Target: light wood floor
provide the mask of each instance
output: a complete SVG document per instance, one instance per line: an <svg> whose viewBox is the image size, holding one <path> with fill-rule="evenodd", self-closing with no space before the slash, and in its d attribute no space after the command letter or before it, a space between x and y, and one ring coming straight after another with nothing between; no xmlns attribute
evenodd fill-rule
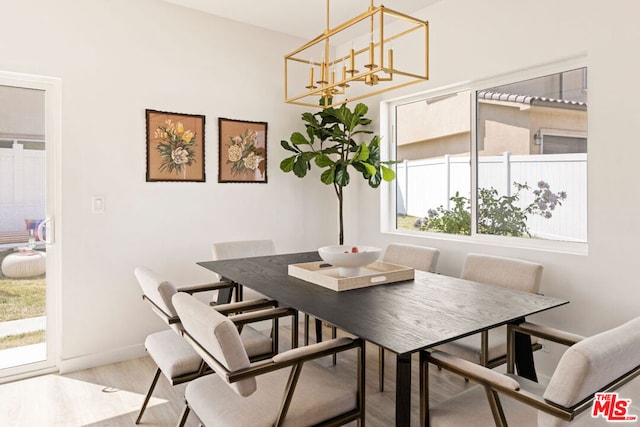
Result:
<svg viewBox="0 0 640 427"><path fill-rule="evenodd" d="M0 385L0 426L28 427L70 426L132 426L156 368L154 363L148 356L64 375L47 375ZM394 425L395 403L395 356L387 352L386 365L385 392L378 392L378 352L376 346L367 345L367 387L366 394L367 425L371 427L386 427ZM184 403L183 396L185 385L171 387L162 376L140 425L147 426L174 426ZM435 403L469 386L463 379L444 372L430 369L431 391L430 402ZM419 425L418 361L414 358L413 371L412 425ZM346 355L338 357L338 365L334 368L339 372L350 372L355 361ZM280 337L284 349L288 345L285 338L290 335L284 330ZM186 424L191 427L199 424L192 414ZM330 358L322 364L330 366Z"/></svg>

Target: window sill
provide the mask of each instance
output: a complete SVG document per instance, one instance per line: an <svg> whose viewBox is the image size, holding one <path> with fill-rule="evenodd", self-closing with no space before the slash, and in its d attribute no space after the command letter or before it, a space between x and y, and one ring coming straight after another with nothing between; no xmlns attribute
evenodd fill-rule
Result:
<svg viewBox="0 0 640 427"><path fill-rule="evenodd" d="M401 229L382 231L383 234L397 236L407 236L421 238L431 240L436 240L466 244L477 244L518 249L532 250L585 256L588 255L588 243L525 238L483 235L475 235L471 236L417 231Z"/></svg>

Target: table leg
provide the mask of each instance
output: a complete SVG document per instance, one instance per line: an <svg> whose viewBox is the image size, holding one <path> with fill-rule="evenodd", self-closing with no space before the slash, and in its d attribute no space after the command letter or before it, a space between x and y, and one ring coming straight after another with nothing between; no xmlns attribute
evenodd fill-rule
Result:
<svg viewBox="0 0 640 427"><path fill-rule="evenodd" d="M222 304L227 304L231 302L232 295L233 291L233 288L223 288L225 289L220 289L218 292L217 301L217 305Z"/></svg>
<svg viewBox="0 0 640 427"><path fill-rule="evenodd" d="M411 416L411 354L406 354L404 355L397 355L396 378L396 426L410 426Z"/></svg>
<svg viewBox="0 0 640 427"><path fill-rule="evenodd" d="M322 322L316 318L315 323L316 337L316 341L317 343L322 342L323 338L322 337Z"/></svg>
<svg viewBox="0 0 640 427"><path fill-rule="evenodd" d="M537 378L533 354L532 347L531 336L519 332L515 332L515 364L519 376L537 382Z"/></svg>

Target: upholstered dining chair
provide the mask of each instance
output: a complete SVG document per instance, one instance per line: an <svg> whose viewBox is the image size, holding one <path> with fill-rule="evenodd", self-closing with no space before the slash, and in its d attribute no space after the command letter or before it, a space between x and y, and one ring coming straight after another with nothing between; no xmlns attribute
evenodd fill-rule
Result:
<svg viewBox="0 0 640 427"><path fill-rule="evenodd" d="M283 352L263 362L251 364L236 328L230 320L192 296L180 292L171 299L184 326L184 336L215 373L190 382L185 389L186 406L178 425L183 426L191 410L204 426L232 426L243 427L278 426L341 425L357 420L359 425L364 424L365 394L364 345L361 339L341 338ZM357 368L350 379L314 362L318 358L357 348Z"/></svg>
<svg viewBox="0 0 640 427"><path fill-rule="evenodd" d="M220 260L273 255L277 254L274 242L268 238L263 240L251 240L229 241L217 242L212 244L211 249L213 260ZM236 289L237 293L236 298L239 301L245 299L257 299L266 298L265 296L251 289L239 285Z"/></svg>
<svg viewBox="0 0 640 427"><path fill-rule="evenodd" d="M273 241L268 238L263 240L250 240L228 241L213 243L211 248L213 260L235 259L239 258L275 255L276 251L275 245ZM251 299L267 299L267 297L254 290L238 284L236 288L236 300ZM304 322L304 337L305 345L309 344L309 315L305 313ZM336 329L332 326L332 338L336 338ZM317 326L317 334L321 333Z"/></svg>
<svg viewBox="0 0 640 427"><path fill-rule="evenodd" d="M227 241L213 243L211 247L212 259L217 260L234 259L248 257L253 257L275 255L276 251L274 242L270 239L264 239L260 240L249 240ZM236 292L236 301L245 300L266 299L270 299L259 292L245 287L240 284L234 284ZM309 316L305 314L305 327L304 331L305 337L305 343L308 343L308 332Z"/></svg>
<svg viewBox="0 0 640 427"><path fill-rule="evenodd" d="M384 262L400 265L418 270L430 272L434 272L440 252L439 250L435 248L408 244L390 243L385 249L382 260ZM379 391L383 393L384 389L385 354L383 348L379 346Z"/></svg>
<svg viewBox="0 0 640 427"><path fill-rule="evenodd" d="M510 327L510 334L517 332L533 335L551 341L570 346L562 356L546 387L513 374L504 374L440 351L431 353L423 352L421 356L421 424L433 427L470 425L479 426L505 426L509 425L521 427L536 426L560 426L609 425L604 418L607 402L603 399L596 418L587 415L599 393L613 392L640 374L640 316L612 329L587 338L526 322L516 327ZM479 384L434 405L428 405L428 364L432 364L465 377ZM513 372L513 366L510 360L507 372Z"/></svg>
<svg viewBox="0 0 640 427"><path fill-rule="evenodd" d="M533 293L539 292L543 268L541 264L518 259L470 253L466 258L461 275L462 279ZM506 327L502 326L489 331L480 333L438 346L434 349L443 351L491 368L505 363L507 351L506 344L507 338ZM539 350L541 346L533 337L532 342L532 350Z"/></svg>
<svg viewBox="0 0 640 427"><path fill-rule="evenodd" d="M136 420L136 425L140 422L162 372L172 386L184 383L207 373L206 366L200 357L181 336L182 326L171 300L172 296L178 292L192 293L215 290L230 285L226 283L215 283L177 288L168 281L164 280L148 267L138 267L133 271L143 291L143 299L148 302L153 310L171 329L149 334L145 341L145 349L156 365L157 369ZM298 315L296 310L273 307L272 302L265 300L255 300L215 306L216 310L225 315L232 315L236 323L242 328L241 341L252 361L268 358L278 352L278 337L277 333L270 337L265 335L248 325L248 323L257 322L269 319L276 322L279 317L291 316L297 326ZM298 330L296 326L292 330L292 346L297 347Z"/></svg>

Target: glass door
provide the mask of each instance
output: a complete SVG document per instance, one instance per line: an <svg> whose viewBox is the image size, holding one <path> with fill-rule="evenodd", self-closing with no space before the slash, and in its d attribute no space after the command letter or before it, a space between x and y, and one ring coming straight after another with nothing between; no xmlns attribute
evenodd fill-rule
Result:
<svg viewBox="0 0 640 427"><path fill-rule="evenodd" d="M52 150L56 141L57 132L51 120L55 110L53 101L57 98L55 85L45 79L0 72L0 382L44 370L55 369L56 350L55 321L55 271L55 244L53 238L53 214L55 207L51 196L55 189L55 167Z"/></svg>

